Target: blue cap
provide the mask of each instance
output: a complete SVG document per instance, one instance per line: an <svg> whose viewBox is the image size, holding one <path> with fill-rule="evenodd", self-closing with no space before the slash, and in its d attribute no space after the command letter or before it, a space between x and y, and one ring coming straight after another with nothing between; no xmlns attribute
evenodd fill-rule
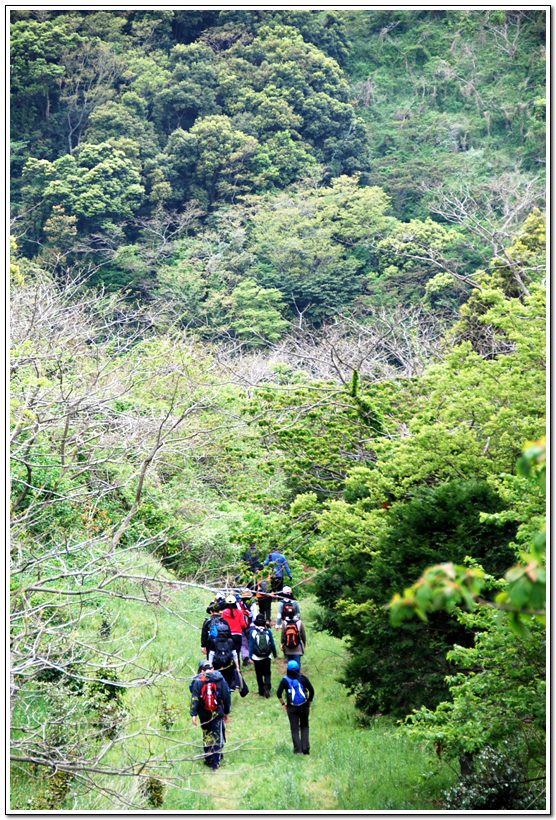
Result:
<svg viewBox="0 0 556 820"><path fill-rule="evenodd" d="M292 671L297 670L300 668L299 664L297 661L293 660L289 660L287 664L287 669Z"/></svg>

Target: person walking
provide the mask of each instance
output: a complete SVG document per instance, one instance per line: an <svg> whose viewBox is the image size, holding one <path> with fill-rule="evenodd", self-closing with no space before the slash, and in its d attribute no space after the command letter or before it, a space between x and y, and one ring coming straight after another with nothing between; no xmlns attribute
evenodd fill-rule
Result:
<svg viewBox="0 0 556 820"><path fill-rule="evenodd" d="M287 711L290 727L294 753L310 754L309 731L309 718L310 706L314 698L314 689L308 678L300 673L299 664L294 659L287 662L287 673L281 680L276 693L283 708ZM285 694L286 700L282 699Z"/></svg>
<svg viewBox="0 0 556 820"><path fill-rule="evenodd" d="M227 683L230 690L233 690L237 688L235 672L239 672L239 659L228 623L222 618L217 624L217 634L211 641L208 651L207 660L214 668L219 670Z"/></svg>
<svg viewBox="0 0 556 820"><path fill-rule="evenodd" d="M281 553L277 551L272 551L267 556L264 562L264 566L268 566L271 562L273 565L273 571L271 579L271 588L273 592L278 592L282 590L283 586L283 575L285 571L291 581L292 580L292 576L286 557Z"/></svg>
<svg viewBox="0 0 556 820"><path fill-rule="evenodd" d="M254 543L251 543L245 553L240 556L241 568L240 574L236 576L236 580L241 580L254 591L255 586L255 576L258 571L263 568L263 564L259 559L257 550Z"/></svg>
<svg viewBox="0 0 556 820"><path fill-rule="evenodd" d="M276 616L276 622L275 626L277 629L281 628L283 608L285 605L289 604L293 607L295 614L300 615L299 603L293 597L292 589L288 586L284 586L281 593Z"/></svg>
<svg viewBox="0 0 556 820"><path fill-rule="evenodd" d="M258 694L266 698L270 698L271 684L271 653L276 659L277 655L273 634L266 624L265 616L259 613L255 619L253 631L252 629L249 642L249 658L253 661L258 685Z"/></svg>
<svg viewBox="0 0 556 820"><path fill-rule="evenodd" d="M257 613L257 608L255 604L250 602L254 592L247 588L241 590L238 606L243 613L246 620L246 626L242 628L241 653L242 664L247 667L252 662L249 657L249 642L250 636Z"/></svg>
<svg viewBox="0 0 556 820"><path fill-rule="evenodd" d="M265 578L257 578L256 583L256 597L260 615L261 614L265 617L266 625L271 626L271 603L272 599L269 594L270 578L270 574Z"/></svg>
<svg viewBox="0 0 556 820"><path fill-rule="evenodd" d="M204 764L215 770L219 768L222 757L222 751L225 740L225 724L228 720L231 707L231 698L229 688L221 673L213 668L207 660L200 664L200 672L193 680L191 686L191 696L190 713L193 725L197 726L199 721L203 736Z"/></svg>
<svg viewBox="0 0 556 820"><path fill-rule="evenodd" d="M228 622L233 639L235 649L239 657L241 653L242 635L242 629L247 626L247 621L244 613L238 603L235 594L229 594L225 600L225 608L223 608L221 613L223 618Z"/></svg>
<svg viewBox="0 0 556 820"><path fill-rule="evenodd" d="M282 613L283 617L281 629L281 648L284 653L286 661L295 660L300 666L301 657L304 653L306 646L306 631L303 623L291 604L285 604Z"/></svg>
<svg viewBox="0 0 556 820"><path fill-rule="evenodd" d="M201 650L206 655L211 647L213 639L216 635L216 631L218 622L222 621L221 608L219 604L214 601L208 605L206 610L208 616L204 621L201 630Z"/></svg>

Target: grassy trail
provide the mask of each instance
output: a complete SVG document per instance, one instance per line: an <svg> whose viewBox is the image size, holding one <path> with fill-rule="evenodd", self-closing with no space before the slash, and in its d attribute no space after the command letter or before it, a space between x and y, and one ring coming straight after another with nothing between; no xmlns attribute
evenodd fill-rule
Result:
<svg viewBox="0 0 556 820"><path fill-rule="evenodd" d="M385 717L372 718L365 727L359 723L353 700L339 681L347 655L343 642L315 630L313 620L317 609L309 598L299 602L307 633L307 650L301 666L316 690L310 717L310 756L294 755L287 716L275 694L286 665L281 655L272 662L272 691L270 699L259 698L253 667L243 670L251 693L243 699L234 691L223 764L215 773L202 764L202 732L191 723L189 683L201 657L199 634L208 600L206 593L192 588L167 589L159 605L154 610L136 601L120 601L114 631L137 647L157 631L145 652L144 662L159 669L161 676L156 685L129 690L125 703L134 722L128 727L128 741L114 748L104 762L123 768L133 759L152 758L145 772L165 779L164 801L157 811L335 811L440 810L442 791L451 785L455 775L445 768L423 781L430 751L397 734L395 722ZM105 795L79 790L62 807L77 811L112 811L122 806ZM33 780L17 775L12 782L12 808L24 808L38 788ZM127 801L145 803L138 778L106 779L106 788L121 790ZM163 697L176 714L171 728L163 728ZM147 732L131 739L134 731Z"/></svg>
<svg viewBox="0 0 556 820"><path fill-rule="evenodd" d="M343 643L312 628L313 604L302 601L302 614L308 633L307 650L302 662L302 670L312 682L316 692L310 718L311 756L294 755L287 716L276 696L276 689L286 667L281 654L272 664L272 691L270 699L258 697L255 673L252 667L242 670L251 693L242 699L236 691L232 695L232 713L226 730L227 738L223 764L217 772L211 772L198 760L191 764L190 787L206 793L194 800L196 808L218 810L323 810L439 809L439 793L451 783L452 775L446 770L426 784L419 781L426 767L426 752L395 733L395 723L385 718L376 718L365 728L358 725L353 700L339 681L346 657ZM162 810L180 810L191 806L191 792L184 804L184 791L169 787ZM200 742L200 732L189 724L188 739L195 743Z"/></svg>

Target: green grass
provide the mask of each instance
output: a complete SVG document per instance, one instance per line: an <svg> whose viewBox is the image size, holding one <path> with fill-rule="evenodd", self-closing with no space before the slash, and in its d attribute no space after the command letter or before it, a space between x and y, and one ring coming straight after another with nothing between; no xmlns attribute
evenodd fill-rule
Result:
<svg viewBox="0 0 556 820"><path fill-rule="evenodd" d="M283 658L273 661L271 699L258 698L254 669L250 666L244 674L251 692L245 699L233 692L231 718L227 726L227 740L223 765L216 773L208 770L200 760L190 760L201 751L201 731L193 726L189 714L189 682L201 656L199 641L208 595L203 591L186 588L169 590L155 610L137 602L119 602L120 613L116 632L131 637L135 647L150 635L157 620L157 638L146 648L144 660L155 664L161 675L153 686L129 690L125 703L134 720L128 731L150 726L163 736L137 739L127 743L127 750L150 751L153 756L165 752L166 762L152 768L167 781L162 811L408 810L439 809L442 791L451 785L455 777L446 767L433 777L423 781L430 751L395 733L395 723L384 716L372 719L368 728L359 725L353 700L339 681L347 654L342 642L311 627L315 607L309 598L302 601L302 614L308 633L308 649L301 666L313 684L316 692L310 720L311 756L293 756L288 720L274 693L285 668ZM66 799L63 809L100 811L119 808L105 796L78 793ZM27 808L27 798L37 786L19 773L12 783L11 808ZM171 730L163 729L160 721L162 694L169 705L180 712ZM138 800L138 778L128 779L122 789L128 798ZM126 759L121 747L112 751L110 762L116 764ZM179 612L183 621L163 607Z"/></svg>

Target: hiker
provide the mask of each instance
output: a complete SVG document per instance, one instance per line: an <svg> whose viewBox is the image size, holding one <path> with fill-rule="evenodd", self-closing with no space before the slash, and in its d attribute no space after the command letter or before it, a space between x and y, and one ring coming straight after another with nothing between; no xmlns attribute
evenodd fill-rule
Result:
<svg viewBox="0 0 556 820"><path fill-rule="evenodd" d="M247 584L252 588L254 588L254 579L252 578L259 570L263 568L263 565L259 559L257 550L254 543L251 543L245 553L240 556L240 561L243 562L243 575L252 579ZM241 576L241 573L237 578L238 580Z"/></svg>
<svg viewBox="0 0 556 820"><path fill-rule="evenodd" d="M258 570L262 568L262 564L259 559L257 550L254 543L250 543L248 548L246 552L240 558L247 563L252 572L256 572Z"/></svg>
<svg viewBox="0 0 556 820"><path fill-rule="evenodd" d="M302 753L306 755L310 754L309 733L309 716L310 706L314 697L314 690L309 680L300 673L299 664L294 659L287 662L287 674L281 680L277 690L277 695L282 706L286 709L289 719L294 753ZM282 698L284 692L286 696L286 703Z"/></svg>
<svg viewBox="0 0 556 820"><path fill-rule="evenodd" d="M292 575L285 556L281 553L277 551L272 551L267 556L264 562L264 566L267 566L271 561L274 565L271 581L271 588L273 592L280 592L283 587L283 574L285 570L290 580L292 580Z"/></svg>
<svg viewBox="0 0 556 820"><path fill-rule="evenodd" d="M306 646L306 631L303 623L291 604L284 604L282 615L283 617L281 629L281 648L285 654L286 661L295 660L300 666L301 657L304 653Z"/></svg>
<svg viewBox="0 0 556 820"><path fill-rule="evenodd" d="M201 630L201 646L202 652L206 655L210 647L212 638L216 634L213 628L213 634L211 637L211 627L219 621L223 620L219 604L214 601L208 605L206 609L208 616L204 621Z"/></svg>
<svg viewBox="0 0 556 820"><path fill-rule="evenodd" d="M258 687L258 694L266 698L270 698L271 686L271 653L276 659L277 655L274 639L271 630L267 628L264 615L258 614L255 619L253 630L251 632L249 644L249 657L254 663Z"/></svg>
<svg viewBox="0 0 556 820"><path fill-rule="evenodd" d="M259 611L265 618L267 626L270 626L271 622L271 605L272 597L268 596L270 581L270 574L266 579L260 578L256 580L256 595Z"/></svg>
<svg viewBox="0 0 556 820"><path fill-rule="evenodd" d="M221 673L212 666L207 660L200 664L200 671L191 684L191 698L190 713L193 724L197 727L199 719L203 735L204 759L204 764L215 770L219 768L222 755L222 749L225 742L225 732L224 725L227 721L231 706L230 690Z"/></svg>
<svg viewBox="0 0 556 820"><path fill-rule="evenodd" d="M300 615L299 603L293 598L292 588L284 585L280 598L277 611L275 628L281 628L283 608L286 604L291 604L294 610L295 614Z"/></svg>
<svg viewBox="0 0 556 820"><path fill-rule="evenodd" d="M239 665L238 654L235 648L234 643L228 622L222 618L214 623L214 636L209 633L210 638L207 646L208 650L207 660L212 664L214 668L219 670L227 683L230 690L234 690L237 687L235 675L236 669L239 673Z"/></svg>
<svg viewBox="0 0 556 820"><path fill-rule="evenodd" d="M249 666L252 662L249 657L249 640L254 621L257 615L257 609L255 603L249 603L253 595L251 589L245 588L240 592L240 598L238 605L243 613L246 620L246 625L242 630L241 652L242 662L244 666Z"/></svg>
<svg viewBox="0 0 556 820"><path fill-rule="evenodd" d="M240 593L240 599L238 603L246 618L248 627L253 623L256 616L258 614L256 605L253 600L255 594L250 588L243 588Z"/></svg>
<svg viewBox="0 0 556 820"><path fill-rule="evenodd" d="M226 620L229 625L233 640L235 649L239 657L241 652L242 638L242 629L247 626L247 621L244 613L238 603L235 595L231 593L226 597L225 602L226 606L222 610L221 615Z"/></svg>

